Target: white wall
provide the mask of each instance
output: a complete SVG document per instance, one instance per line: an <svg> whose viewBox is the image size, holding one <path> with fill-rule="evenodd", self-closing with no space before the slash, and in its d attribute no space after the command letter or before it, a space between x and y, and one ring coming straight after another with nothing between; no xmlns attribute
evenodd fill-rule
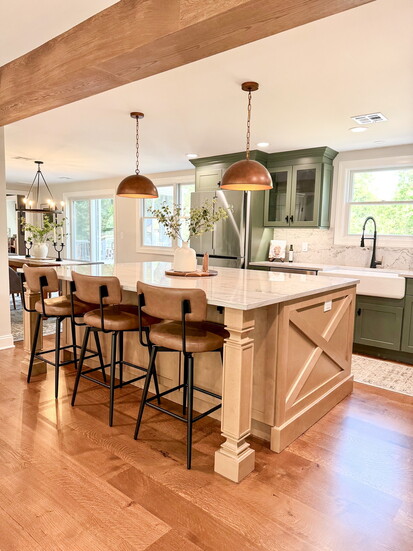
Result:
<svg viewBox="0 0 413 551"><path fill-rule="evenodd" d="M4 135L4 128L0 126L0 194L1 198L0 205L0 280L7 283L0 286L0 349L13 347L13 338L11 334L10 309L10 299L8 281L9 281L8 272L8 258L7 235L6 202L5 158Z"/></svg>
<svg viewBox="0 0 413 551"><path fill-rule="evenodd" d="M341 208L340 200L337 196L338 180L338 166L340 162L400 156L407 155L413 155L413 145L408 145L401 146L350 151L339 153L333 162L334 170L331 225L329 229L279 228L274 228L274 239L285 239L288 245L293 244L295 252L294 260L298 262L308 262L360 266L369 266L371 257L371 248L363 249L358 246L342 246L334 245L334 228L336 211ZM384 247L380 246L380 238L377 240L377 259L383 259L383 266L388 268L413 270L413 250L409 248ZM308 243L308 252L302 252L302 246L304 242Z"/></svg>

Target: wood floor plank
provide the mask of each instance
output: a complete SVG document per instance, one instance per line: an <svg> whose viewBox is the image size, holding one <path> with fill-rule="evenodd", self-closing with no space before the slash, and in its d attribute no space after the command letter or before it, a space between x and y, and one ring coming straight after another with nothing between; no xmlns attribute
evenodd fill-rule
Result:
<svg viewBox="0 0 413 551"><path fill-rule="evenodd" d="M59 401L53 398L53 370L28 385L18 367L23 354L21 344L14 349L0 352L0 551L136 551L287 551L409 551L413 546L412 483L413 401L408 397L358 384L352 394L279 455L272 453L265 442L251 437L251 445L256 451L256 470L237 486L213 472L214 452L222 441L218 422L207 417L194 426L193 470L185 469L186 437L184 425L153 410L146 410L138 442L132 438L141 391L130 386L116 391L114 428L108 427L108 391L82 380L77 404L73 409L69 404L75 373L71 366L62 369Z"/></svg>

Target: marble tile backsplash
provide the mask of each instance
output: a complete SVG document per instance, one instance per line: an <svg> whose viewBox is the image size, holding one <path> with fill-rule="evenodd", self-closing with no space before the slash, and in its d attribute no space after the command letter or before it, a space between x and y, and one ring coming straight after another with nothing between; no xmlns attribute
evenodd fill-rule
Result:
<svg viewBox="0 0 413 551"><path fill-rule="evenodd" d="M283 239L287 241L287 245L293 244L295 253L293 258L297 262L310 262L319 263L369 267L371 256L371 247L365 248L350 246L342 246L334 245L333 238L333 229L324 230L320 229L290 229L276 228L274 231L274 239ZM380 247L378 242L376 254L376 258L383 261L383 268L404 269L413 270L413 250L410 248L400 248ZM302 242L308 242L308 252L302 252Z"/></svg>

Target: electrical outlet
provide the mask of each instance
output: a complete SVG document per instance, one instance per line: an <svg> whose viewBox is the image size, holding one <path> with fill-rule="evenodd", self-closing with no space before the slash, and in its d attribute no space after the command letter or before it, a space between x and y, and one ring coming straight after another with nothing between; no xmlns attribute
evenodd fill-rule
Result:
<svg viewBox="0 0 413 551"><path fill-rule="evenodd" d="M307 252L308 250L308 242L303 242L302 245L302 252Z"/></svg>
<svg viewBox="0 0 413 551"><path fill-rule="evenodd" d="M324 302L324 312L330 311L332 308L332 302L331 300L329 301Z"/></svg>

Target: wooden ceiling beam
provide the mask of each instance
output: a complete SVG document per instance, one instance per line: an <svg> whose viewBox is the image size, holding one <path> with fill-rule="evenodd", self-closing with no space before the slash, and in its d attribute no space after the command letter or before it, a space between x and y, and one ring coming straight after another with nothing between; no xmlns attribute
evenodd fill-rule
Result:
<svg viewBox="0 0 413 551"><path fill-rule="evenodd" d="M111 89L248 43L370 2L375 0L122 0L28 53L0 67L0 127L37 114Z"/></svg>

